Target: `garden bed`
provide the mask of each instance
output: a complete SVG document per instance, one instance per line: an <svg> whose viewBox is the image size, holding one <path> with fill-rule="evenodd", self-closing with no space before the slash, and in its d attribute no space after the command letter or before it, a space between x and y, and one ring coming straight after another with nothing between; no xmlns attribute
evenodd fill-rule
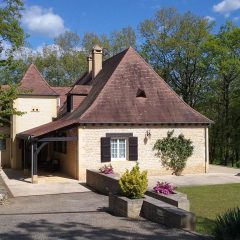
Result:
<svg viewBox="0 0 240 240"><path fill-rule="evenodd" d="M86 175L86 185L92 188L98 192L107 195L109 195L109 193L118 194L122 193L118 183L120 176L119 178L119 174L108 174L100 173L99 171L95 170L88 170L87 168Z"/></svg>
<svg viewBox="0 0 240 240"><path fill-rule="evenodd" d="M161 193L157 193L148 190L145 194L146 195L151 197L157 199L174 206L184 210L189 211L190 209L190 204L186 194L175 191L173 192L175 193L171 194L166 195Z"/></svg>

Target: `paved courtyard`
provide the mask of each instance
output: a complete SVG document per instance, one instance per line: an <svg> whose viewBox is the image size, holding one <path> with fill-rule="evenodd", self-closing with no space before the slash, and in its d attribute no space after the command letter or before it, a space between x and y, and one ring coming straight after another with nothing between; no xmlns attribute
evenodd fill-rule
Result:
<svg viewBox="0 0 240 240"><path fill-rule="evenodd" d="M207 238L191 233L176 229L168 229L163 226L153 223L143 219L135 220L131 220L126 218L113 216L106 211L108 200L106 196L100 195L92 192L86 193L74 193L55 195L36 196L12 198L9 203L0 207L0 240L6 240L55 239L69 239L73 240L82 239L141 239L192 240L208 239Z"/></svg>
<svg viewBox="0 0 240 240"><path fill-rule="evenodd" d="M225 184L236 183L240 183L240 169L233 168L221 166L211 165L209 167L209 171L208 173L198 174L188 174L181 176L168 175L164 176L149 176L149 187L150 189L154 187L157 181L166 181L171 183L176 186L189 186L206 185Z"/></svg>
<svg viewBox="0 0 240 240"><path fill-rule="evenodd" d="M23 176L23 171L11 169L5 169L0 171L0 175L11 192L14 197L27 196L39 195L52 194L73 193L78 192L87 192L91 191L87 188L77 180L71 179L65 176L58 173L58 175L50 174L39 176L39 184L31 184L31 178Z"/></svg>

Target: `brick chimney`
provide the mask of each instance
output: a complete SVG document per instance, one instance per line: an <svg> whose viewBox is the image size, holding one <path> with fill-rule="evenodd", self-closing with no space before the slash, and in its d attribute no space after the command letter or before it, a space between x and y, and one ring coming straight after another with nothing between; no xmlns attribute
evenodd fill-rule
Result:
<svg viewBox="0 0 240 240"><path fill-rule="evenodd" d="M89 74L92 70L92 64L93 66L92 59L92 55L90 54L87 58L88 68L88 72Z"/></svg>
<svg viewBox="0 0 240 240"><path fill-rule="evenodd" d="M94 79L97 75L102 69L102 49L99 45L95 45L92 50L92 76Z"/></svg>

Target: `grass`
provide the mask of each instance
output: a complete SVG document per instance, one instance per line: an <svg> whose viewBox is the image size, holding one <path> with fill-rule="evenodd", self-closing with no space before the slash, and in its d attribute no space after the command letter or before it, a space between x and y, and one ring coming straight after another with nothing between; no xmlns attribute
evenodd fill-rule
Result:
<svg viewBox="0 0 240 240"><path fill-rule="evenodd" d="M181 192L186 193L190 202L191 211L196 214L197 220L196 227L196 231L202 233L212 234L214 228L216 216L225 212L229 209L236 207L240 207L240 184L226 184L224 185L213 185L205 186L183 187L179 187L177 190Z"/></svg>

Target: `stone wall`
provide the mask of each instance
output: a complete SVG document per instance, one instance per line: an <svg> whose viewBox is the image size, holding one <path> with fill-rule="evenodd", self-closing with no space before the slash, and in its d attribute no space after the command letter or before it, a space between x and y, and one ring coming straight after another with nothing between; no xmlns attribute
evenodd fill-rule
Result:
<svg viewBox="0 0 240 240"><path fill-rule="evenodd" d="M112 194L121 193L121 191L118 181L119 183L119 175L113 174L103 174L98 172L100 171L90 170L88 168L86 178L86 184L93 189L98 192L104 194L109 195L109 193L114 193Z"/></svg>
<svg viewBox="0 0 240 240"><path fill-rule="evenodd" d="M51 146L52 154L52 159L56 159L60 161L60 167L62 172L75 179L77 179L79 178L78 173L78 156L77 141L71 141L67 142L67 150L66 154L58 152L53 151L53 146ZM77 129L73 129L65 131L67 137L76 136L77 136Z"/></svg>
<svg viewBox="0 0 240 240"><path fill-rule="evenodd" d="M159 200L150 197L146 197L146 199L144 199L141 211L141 216L151 221L165 225L172 228L177 228L184 229L195 230L195 226L196 218L194 214L190 212L184 210L173 206Z"/></svg>
<svg viewBox="0 0 240 240"><path fill-rule="evenodd" d="M174 130L174 135L178 135L181 133L187 138L192 140L194 147L193 155L188 159L186 168L183 173L204 173L208 168L208 154L206 154L208 145L208 129L201 126L180 126L182 127L175 126L171 127L157 126L122 126L124 125L110 126L97 125L93 126L80 126L78 132L79 139L78 143L79 159L79 176L81 180L85 181L86 175L86 169L98 169L106 163L101 163L100 148L100 141L101 137L106 137L106 133L133 133L133 136L138 137L138 160L141 169L147 169L149 175L171 174L171 172L162 167L159 159L155 156L155 152L152 150L153 146L157 139L166 137L169 130ZM124 172L126 168L130 169L135 165L135 161L122 160L117 161L111 161L114 170L120 174ZM146 133L148 129L152 135L147 138Z"/></svg>

